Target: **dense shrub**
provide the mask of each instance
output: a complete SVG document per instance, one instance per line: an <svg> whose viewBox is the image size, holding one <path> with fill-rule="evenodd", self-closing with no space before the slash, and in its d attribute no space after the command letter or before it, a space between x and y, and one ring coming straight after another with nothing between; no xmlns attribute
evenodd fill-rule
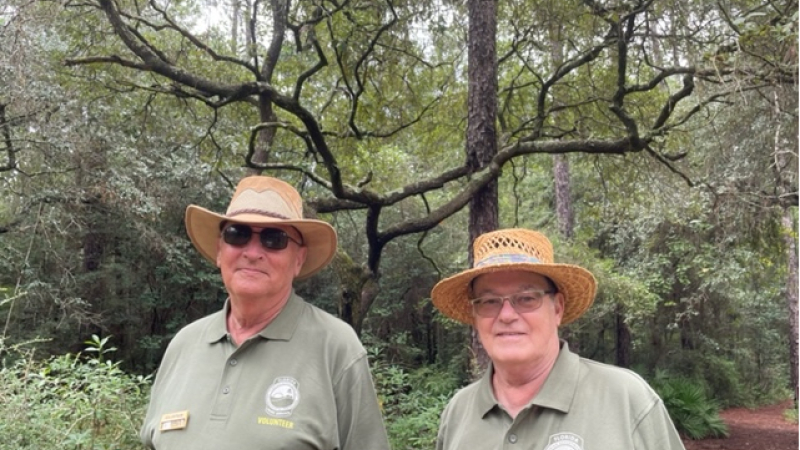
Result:
<svg viewBox="0 0 800 450"><path fill-rule="evenodd" d="M379 360L373 359L373 375L381 402L388 434L392 450L415 450L435 447L440 415L447 402L457 387L458 379L449 371L432 366L428 366L409 372L396 365L381 364Z"/></svg>
<svg viewBox="0 0 800 450"><path fill-rule="evenodd" d="M678 377L672 378L664 374L660 374L652 384L663 400L665 405L679 432L690 439L700 439L712 437L728 437L727 426L719 415L719 407L717 403L707 397L703 388L698 382Z"/></svg>
<svg viewBox="0 0 800 450"><path fill-rule="evenodd" d="M119 368L119 363L104 359L113 348L105 348L107 340L94 337L86 350L91 356L80 354L66 354L37 362L32 351L2 349L8 361L0 371L0 450L99 450L112 449L116 450L141 449L138 437L138 430L142 422L147 400L147 388L151 381L146 377L128 375Z"/></svg>

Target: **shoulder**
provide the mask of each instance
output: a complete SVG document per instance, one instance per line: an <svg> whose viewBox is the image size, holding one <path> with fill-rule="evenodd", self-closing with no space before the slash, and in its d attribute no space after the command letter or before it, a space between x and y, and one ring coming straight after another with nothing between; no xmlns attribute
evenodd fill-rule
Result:
<svg viewBox="0 0 800 450"><path fill-rule="evenodd" d="M632 370L583 358L580 358L580 385L590 392L602 389L605 393L620 400L625 400L632 405L638 404L644 407L650 407L661 400L659 396L643 377Z"/></svg>
<svg viewBox="0 0 800 450"><path fill-rule="evenodd" d="M352 326L335 316L311 304L304 302L302 311L299 318L295 335L300 337L306 343L324 348L326 352L343 355L350 355L350 359L366 355L366 351Z"/></svg>
<svg viewBox="0 0 800 450"><path fill-rule="evenodd" d="M298 327L303 327L304 332L316 334L322 337L326 337L338 342L359 342L358 337L351 325L348 324L339 318L309 303L304 302L304 307Z"/></svg>
<svg viewBox="0 0 800 450"><path fill-rule="evenodd" d="M581 371L584 377L590 377L599 381L611 384L617 384L625 386L629 386L649 388L648 383L638 374L632 370L604 363L581 357L580 359Z"/></svg>
<svg viewBox="0 0 800 450"><path fill-rule="evenodd" d="M203 339L214 325L220 325L220 323L224 330L224 311L220 310L192 322L180 329L172 339L170 345L179 345L188 342L195 342L200 339Z"/></svg>
<svg viewBox="0 0 800 450"><path fill-rule="evenodd" d="M455 403L467 401L472 401L479 393L481 389L481 379L472 382L456 391L449 403Z"/></svg>
<svg viewBox="0 0 800 450"><path fill-rule="evenodd" d="M187 362L194 361L202 357L197 355L207 346L199 345L210 340L210 332L219 321L222 321L224 328L223 312L217 312L199 319L183 327L173 336L169 342L161 360L159 368L159 373L165 373L177 368L179 366L183 367Z"/></svg>
<svg viewBox="0 0 800 450"><path fill-rule="evenodd" d="M482 388L481 379L471 383L456 391L448 402L442 413L442 422L447 422L449 417L450 419L464 416L472 416L470 411L475 408L479 408L479 400Z"/></svg>
<svg viewBox="0 0 800 450"><path fill-rule="evenodd" d="M302 313L302 320L319 326L322 332L327 332L325 331L340 333L355 336L355 332L351 326L339 318L328 312L316 306L304 301L304 309Z"/></svg>
<svg viewBox="0 0 800 450"><path fill-rule="evenodd" d="M193 354L205 346L198 344L221 339L225 336L224 312L221 310L190 323L179 330L172 338L168 344L162 360L162 368L169 365L182 356Z"/></svg>

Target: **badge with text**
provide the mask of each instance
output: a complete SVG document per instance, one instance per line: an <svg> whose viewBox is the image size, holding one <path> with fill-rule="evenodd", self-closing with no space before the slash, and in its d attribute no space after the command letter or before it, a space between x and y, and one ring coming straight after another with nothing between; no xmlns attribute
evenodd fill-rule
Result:
<svg viewBox="0 0 800 450"><path fill-rule="evenodd" d="M184 410L186 411L181 411L162 415L160 425L160 431L162 432L183 429L187 427L189 414L188 410Z"/></svg>
<svg viewBox="0 0 800 450"><path fill-rule="evenodd" d="M573 433L566 432L555 434L550 436L548 445L545 450L583 450L583 438Z"/></svg>
<svg viewBox="0 0 800 450"><path fill-rule="evenodd" d="M291 415L294 409L298 404L300 399L299 388L299 384L297 380L288 376L276 378L268 389L266 395L266 412L275 417L287 417Z"/></svg>

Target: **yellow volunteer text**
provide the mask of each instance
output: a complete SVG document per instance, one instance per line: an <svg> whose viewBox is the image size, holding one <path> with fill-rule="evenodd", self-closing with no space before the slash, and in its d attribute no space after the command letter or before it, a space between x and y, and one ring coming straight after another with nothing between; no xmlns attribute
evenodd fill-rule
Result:
<svg viewBox="0 0 800 450"><path fill-rule="evenodd" d="M265 417L258 417L257 421L259 425L264 425L277 426L288 429L292 429L294 426L294 422L288 420L282 419L273 418Z"/></svg>

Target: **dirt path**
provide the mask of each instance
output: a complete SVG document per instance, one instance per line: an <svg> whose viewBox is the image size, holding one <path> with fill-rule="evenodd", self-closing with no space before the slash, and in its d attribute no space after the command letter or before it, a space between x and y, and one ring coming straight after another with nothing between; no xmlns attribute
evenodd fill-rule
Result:
<svg viewBox="0 0 800 450"><path fill-rule="evenodd" d="M731 409L723 411L720 415L729 427L730 436L726 439L709 439L697 441L684 440L686 450L798 450L798 424L786 421L783 416L784 411L791 406L792 402L788 401L777 405L763 407L753 410L742 408Z"/></svg>

